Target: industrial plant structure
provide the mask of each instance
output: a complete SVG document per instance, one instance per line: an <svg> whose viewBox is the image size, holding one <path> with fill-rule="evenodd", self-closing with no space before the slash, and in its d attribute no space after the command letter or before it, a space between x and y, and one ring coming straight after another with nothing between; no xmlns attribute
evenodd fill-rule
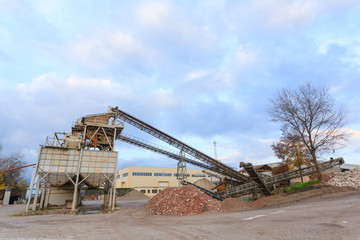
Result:
<svg viewBox="0 0 360 240"><path fill-rule="evenodd" d="M116 173L118 154L115 150L115 140L120 140L139 147L161 154L178 161L176 177L183 185L192 184L188 179L190 173L187 173L186 164L191 164L219 176L221 180L216 191L210 191L197 186L201 190L213 197L222 200L228 197L235 197L247 194L258 194L269 195L273 185L278 182L316 173L314 166L283 173L273 176L268 176L259 172L249 163L241 163L241 167L245 168L245 172L239 172L233 168L203 153L175 138L115 107L109 107L108 112L102 114L88 115L77 120L70 133L55 133L53 137L46 139L46 144L40 146L37 162L31 182L30 189L36 186L36 192L32 209L36 210L38 194L41 188L40 207L47 206L52 200L51 195L56 193L58 199L71 201L72 211L75 211L79 203L79 190L83 188L101 188L105 190L104 206L113 210L115 205ZM175 152L133 136L123 133L125 122L177 149ZM342 158L338 158L319 164L320 171L325 171L344 162ZM132 186L124 181L120 180L120 186ZM27 212L30 205L30 197L26 207ZM161 183L164 187L166 183Z"/></svg>
<svg viewBox="0 0 360 240"><path fill-rule="evenodd" d="M66 200L71 200L72 211L75 210L79 202L79 190L84 187L89 188L104 188L107 196L104 200L104 205L114 210L115 202L115 178L117 166L118 154L115 150L115 141L124 127L122 123L118 121L117 114L110 112L104 114L90 115L78 119L71 133L62 133L56 132L53 137L47 137L45 145L40 145L36 166L31 180L30 189L36 186L36 191L32 209L36 209L39 192L42 188L41 194L40 207L46 206L53 203L51 196L56 194L55 205L60 202L66 203ZM28 198L26 211L28 211L31 198Z"/></svg>

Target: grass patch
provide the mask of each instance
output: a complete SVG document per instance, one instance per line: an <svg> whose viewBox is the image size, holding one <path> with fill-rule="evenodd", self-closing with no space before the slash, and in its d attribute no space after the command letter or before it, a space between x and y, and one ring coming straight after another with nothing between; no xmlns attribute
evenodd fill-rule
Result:
<svg viewBox="0 0 360 240"><path fill-rule="evenodd" d="M309 181L295 185L284 189L283 192L285 192L285 193L290 191L306 187L307 186L315 184L317 184L320 182L317 180L311 180Z"/></svg>

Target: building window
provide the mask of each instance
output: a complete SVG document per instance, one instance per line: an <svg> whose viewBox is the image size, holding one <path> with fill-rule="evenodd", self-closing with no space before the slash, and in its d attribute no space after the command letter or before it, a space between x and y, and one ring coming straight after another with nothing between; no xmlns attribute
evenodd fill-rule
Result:
<svg viewBox="0 0 360 240"><path fill-rule="evenodd" d="M206 174L192 174L192 177L206 177Z"/></svg>
<svg viewBox="0 0 360 240"><path fill-rule="evenodd" d="M146 193L146 190L140 190L141 193Z"/></svg>
<svg viewBox="0 0 360 240"><path fill-rule="evenodd" d="M174 177L182 176L180 175L182 174L178 174L174 173ZM190 177L190 174L183 174L187 177Z"/></svg>
<svg viewBox="0 0 360 240"><path fill-rule="evenodd" d="M152 189L152 193L157 193L157 189Z"/></svg>
<svg viewBox="0 0 360 240"><path fill-rule="evenodd" d="M148 195L150 193L150 189L148 189L147 191Z"/></svg>
<svg viewBox="0 0 360 240"><path fill-rule="evenodd" d="M134 172L133 171L132 176L152 176L152 173L146 172Z"/></svg>
<svg viewBox="0 0 360 240"><path fill-rule="evenodd" d="M169 182L167 181L158 181L158 187L168 187L169 186Z"/></svg>
<svg viewBox="0 0 360 240"><path fill-rule="evenodd" d="M159 176L170 177L173 175L170 173L154 173L154 176Z"/></svg>
<svg viewBox="0 0 360 240"><path fill-rule="evenodd" d="M127 177L128 175L128 173L124 173L123 175L122 173L122 177Z"/></svg>

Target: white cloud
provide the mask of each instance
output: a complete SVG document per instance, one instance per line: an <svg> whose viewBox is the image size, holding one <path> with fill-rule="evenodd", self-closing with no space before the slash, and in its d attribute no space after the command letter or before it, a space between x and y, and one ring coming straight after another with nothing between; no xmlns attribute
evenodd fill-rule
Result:
<svg viewBox="0 0 360 240"><path fill-rule="evenodd" d="M113 85L111 81L112 80L104 79L86 78L80 78L72 76L68 78L66 82L68 86L73 87L80 88L78 87L85 88L96 88L100 87L107 86L111 87Z"/></svg>
<svg viewBox="0 0 360 240"><path fill-rule="evenodd" d="M287 28L305 24L313 20L316 14L317 10L316 4L312 1L308 0L290 0L292 1L284 0L258 0L253 2L253 7L264 24L271 28Z"/></svg>
<svg viewBox="0 0 360 240"><path fill-rule="evenodd" d="M208 75L208 72L204 70L196 70L191 72L185 75L186 79L191 80L192 80L196 79L201 78Z"/></svg>
<svg viewBox="0 0 360 240"><path fill-rule="evenodd" d="M242 155L240 152L233 152L233 153L226 155L220 156L219 159L222 163L233 165L239 165L239 159L241 159Z"/></svg>
<svg viewBox="0 0 360 240"><path fill-rule="evenodd" d="M115 87L115 83L108 79L84 78L73 76L71 76L66 79L60 77L55 73L48 73L41 75L36 78L32 82L26 83L20 83L16 86L19 93L35 94L35 93L43 90L50 91L58 92L67 91L81 91L81 89L85 89L90 88L98 89L100 87L107 87L111 88Z"/></svg>
<svg viewBox="0 0 360 240"><path fill-rule="evenodd" d="M109 32L95 33L91 36L83 37L77 40L73 47L75 58L80 60L83 63L95 67L104 67L110 64L120 62L124 64L135 59L139 60L147 56L151 56L152 53L137 39L132 34L124 32L117 31L115 32Z"/></svg>
<svg viewBox="0 0 360 240"><path fill-rule="evenodd" d="M255 52L247 50L240 46L237 50L236 53L236 59L237 59L240 66L247 66L256 62L257 57Z"/></svg>
<svg viewBox="0 0 360 240"><path fill-rule="evenodd" d="M347 0L343 1L335 0L255 0L241 5L240 8L244 8L246 12L243 13L249 17L250 13L255 13L250 17L253 21L257 22L261 25L272 30L277 29L296 29L297 27L301 27L310 23L323 14L337 14L344 10L348 10L358 4L359 2L355 0Z"/></svg>
<svg viewBox="0 0 360 240"><path fill-rule="evenodd" d="M144 3L140 5L137 11L136 15L137 19L141 25L144 25L150 27L160 27L167 23L171 17L173 14L174 16L173 8L168 1L145 1Z"/></svg>

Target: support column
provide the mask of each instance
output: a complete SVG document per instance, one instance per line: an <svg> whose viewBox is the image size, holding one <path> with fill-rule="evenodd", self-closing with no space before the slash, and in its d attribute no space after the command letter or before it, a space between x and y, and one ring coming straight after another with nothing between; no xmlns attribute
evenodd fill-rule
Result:
<svg viewBox="0 0 360 240"><path fill-rule="evenodd" d="M109 211L112 207L112 200L113 190L111 187L109 191L110 192L109 196L109 200L108 203L109 201L108 207L109 205L108 209Z"/></svg>
<svg viewBox="0 0 360 240"><path fill-rule="evenodd" d="M40 176L38 176L38 180L36 184L36 190L33 204L32 209L34 212L36 209L38 196L40 187L40 183L41 179L40 181Z"/></svg>
<svg viewBox="0 0 360 240"><path fill-rule="evenodd" d="M114 184L113 193L114 191L112 202L112 209L111 209L113 212L116 204L116 186L115 182L117 181L114 181L113 186Z"/></svg>
<svg viewBox="0 0 360 240"><path fill-rule="evenodd" d="M43 209L44 205L44 200L46 188L46 184L45 182L41 192L41 197L40 202L39 209Z"/></svg>
<svg viewBox="0 0 360 240"><path fill-rule="evenodd" d="M30 185L30 191L28 199L26 208L26 212L28 212L32 196L32 195L34 184L36 177L38 168L39 160L42 148L42 146L40 146L38 153L37 161L36 164L32 177Z"/></svg>
<svg viewBox="0 0 360 240"><path fill-rule="evenodd" d="M48 207L50 195L51 188L50 190L49 186L46 190L46 193L44 205L45 208Z"/></svg>
<svg viewBox="0 0 360 240"><path fill-rule="evenodd" d="M77 200L78 196L78 187L80 171L82 161L83 157L83 149L81 149L80 158L79 160L77 172L75 185L74 188L74 192L73 196L72 207L71 212L75 212L75 211L77 207L78 199Z"/></svg>

